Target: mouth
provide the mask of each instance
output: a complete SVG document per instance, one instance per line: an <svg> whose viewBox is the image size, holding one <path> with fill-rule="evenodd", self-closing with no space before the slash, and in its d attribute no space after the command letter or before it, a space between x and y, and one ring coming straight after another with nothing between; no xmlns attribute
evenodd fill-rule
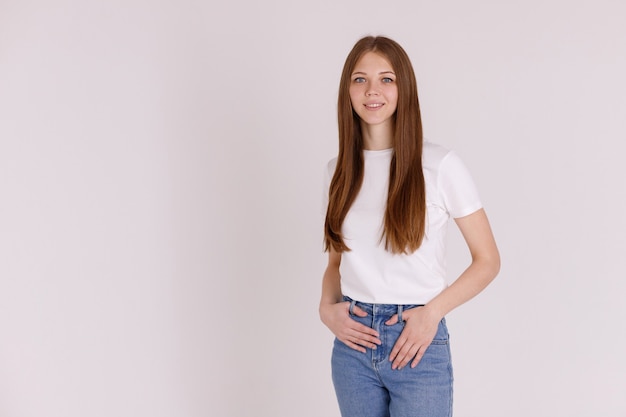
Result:
<svg viewBox="0 0 626 417"><path fill-rule="evenodd" d="M363 105L368 109L376 109L380 108L385 104L381 103L372 103L368 104Z"/></svg>

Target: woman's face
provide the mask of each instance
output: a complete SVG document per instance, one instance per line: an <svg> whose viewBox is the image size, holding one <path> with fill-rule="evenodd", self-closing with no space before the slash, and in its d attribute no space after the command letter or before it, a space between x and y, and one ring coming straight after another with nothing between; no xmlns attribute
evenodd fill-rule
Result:
<svg viewBox="0 0 626 417"><path fill-rule="evenodd" d="M397 107L398 91L396 81L396 76L390 63L380 54L373 52L366 52L357 62L352 73L349 91L352 107L363 122L369 125L376 125L392 123L392 119Z"/></svg>

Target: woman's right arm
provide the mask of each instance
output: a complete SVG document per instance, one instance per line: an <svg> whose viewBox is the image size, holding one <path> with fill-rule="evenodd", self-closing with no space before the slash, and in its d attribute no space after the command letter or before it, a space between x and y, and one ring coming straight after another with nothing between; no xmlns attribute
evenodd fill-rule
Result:
<svg viewBox="0 0 626 417"><path fill-rule="evenodd" d="M322 321L333 333L338 339L351 348L359 351L365 353L365 347L375 349L377 345L381 344L378 333L374 330L357 322L350 317L349 310L349 302L342 302L339 267L341 260L341 253L337 252L331 248L329 252L329 261L323 277L321 299L319 309L320 317ZM353 313L358 316L363 317L368 316L366 312L355 306L353 309Z"/></svg>

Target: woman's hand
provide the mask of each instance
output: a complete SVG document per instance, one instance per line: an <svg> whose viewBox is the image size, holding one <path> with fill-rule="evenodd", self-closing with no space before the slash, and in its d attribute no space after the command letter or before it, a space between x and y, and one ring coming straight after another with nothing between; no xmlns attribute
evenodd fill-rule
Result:
<svg viewBox="0 0 626 417"><path fill-rule="evenodd" d="M350 302L341 302L333 304L324 304L320 305L320 316L322 321L333 333L338 339L352 349L365 353L366 351L365 347L372 349L376 349L377 345L381 345L378 332L354 320L350 316L349 310ZM353 309L353 314L362 317L366 317L367 313L355 305Z"/></svg>
<svg viewBox="0 0 626 417"><path fill-rule="evenodd" d="M431 313L427 307L416 307L403 312L402 316L405 322L405 326L394 346L390 355L390 360L392 363L392 369L401 369L411 361L411 368L415 368L423 356L426 350L430 345L436 334L441 317ZM398 317L396 313L384 324L391 325L398 323Z"/></svg>

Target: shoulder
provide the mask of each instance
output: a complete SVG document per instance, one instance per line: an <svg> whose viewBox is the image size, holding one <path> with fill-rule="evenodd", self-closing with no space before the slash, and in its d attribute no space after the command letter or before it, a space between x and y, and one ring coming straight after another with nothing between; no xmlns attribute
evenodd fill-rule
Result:
<svg viewBox="0 0 626 417"><path fill-rule="evenodd" d="M435 170L439 168L441 164L449 155L453 154L453 151L443 146L424 140L423 144L422 153L422 163L425 169L433 169Z"/></svg>
<svg viewBox="0 0 626 417"><path fill-rule="evenodd" d="M324 171L324 181L327 189L330 184L331 180L334 175L337 163L337 157L336 157L334 158L333 158L327 163L326 168Z"/></svg>
<svg viewBox="0 0 626 417"><path fill-rule="evenodd" d="M454 150L429 142L424 141L422 156L422 163L424 172L431 180L439 184L442 178L456 178L470 176L467 168L462 160Z"/></svg>
<svg viewBox="0 0 626 417"><path fill-rule="evenodd" d="M335 171L338 159L336 156L328 161L326 168L326 172L332 175L334 172Z"/></svg>
<svg viewBox="0 0 626 417"><path fill-rule="evenodd" d="M438 201L455 219L472 213L482 207L477 189L467 168L456 152L441 146L424 142L423 153L423 164L428 196L429 185L431 192L431 200Z"/></svg>

